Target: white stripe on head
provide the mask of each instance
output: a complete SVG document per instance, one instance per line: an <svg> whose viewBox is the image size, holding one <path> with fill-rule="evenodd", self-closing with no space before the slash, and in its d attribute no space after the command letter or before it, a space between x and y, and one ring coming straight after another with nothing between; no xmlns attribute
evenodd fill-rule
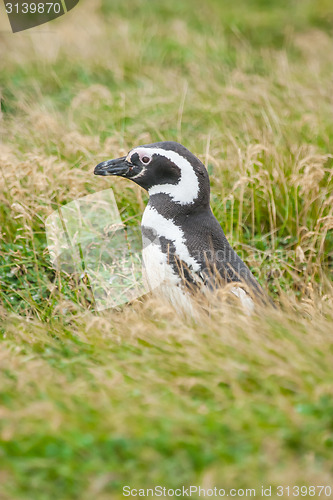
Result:
<svg viewBox="0 0 333 500"><path fill-rule="evenodd" d="M141 177L144 176L147 170L144 166L141 171L142 172L140 172L134 176L131 177L131 180L133 180Z"/></svg>
<svg viewBox="0 0 333 500"><path fill-rule="evenodd" d="M172 219L167 219L157 212L155 208L152 207L148 204L144 212L142 219L142 225L146 228L151 228L158 237L164 237L174 244L177 256L188 266L195 271L199 271L200 266L196 260L190 255L185 243L184 234L180 227L176 225Z"/></svg>
<svg viewBox="0 0 333 500"><path fill-rule="evenodd" d="M182 205L192 203L197 197L199 193L199 182L196 174L190 162L182 156L174 151L157 148L150 148L138 147L129 152L128 159L135 153L139 154L140 159L144 156L151 157L153 154L165 157L176 165L180 170L180 181L176 184L164 184L152 186L148 191L150 195L161 193L169 194L173 201Z"/></svg>

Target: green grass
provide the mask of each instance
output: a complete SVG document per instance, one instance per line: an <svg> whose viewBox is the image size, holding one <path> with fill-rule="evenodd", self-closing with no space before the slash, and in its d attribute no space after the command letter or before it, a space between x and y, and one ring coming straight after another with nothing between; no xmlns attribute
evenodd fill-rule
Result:
<svg viewBox="0 0 333 500"><path fill-rule="evenodd" d="M256 488L258 497L261 485L332 485L333 422L332 417L333 244L332 104L332 2L327 0L285 1L169 0L98 1L82 2L65 17L38 29L11 35L5 16L1 16L0 129L0 358L0 497L6 499L97 499L122 498L122 487L145 488L160 484L170 488L189 485L226 488ZM97 313L86 280L52 269L46 243L45 220L57 208L83 196L113 187L123 220L130 226L138 225L148 196L126 180L95 178L92 171L97 162L126 153L131 147L160 140L178 140L204 161L211 176L212 208L231 242L269 292L279 308L249 318L223 301L195 323L175 317L174 312L150 296L124 307Z"/></svg>
<svg viewBox="0 0 333 500"><path fill-rule="evenodd" d="M137 317L129 310L101 318L91 315L66 323L49 326L14 320L5 322L6 334L3 343L1 400L6 404L2 416L2 451L9 494L16 498L90 498L95 494L103 498L112 493L117 498L126 483L139 488L162 483L171 488L204 482L221 487L257 487L261 484L325 484L330 481L332 448L332 337L325 321L319 318L309 333L309 320L284 316L282 325L279 313L248 323L248 318L241 317L234 326L233 316L216 315L210 321L191 327L163 316L163 307L145 309L145 322L138 323Z"/></svg>

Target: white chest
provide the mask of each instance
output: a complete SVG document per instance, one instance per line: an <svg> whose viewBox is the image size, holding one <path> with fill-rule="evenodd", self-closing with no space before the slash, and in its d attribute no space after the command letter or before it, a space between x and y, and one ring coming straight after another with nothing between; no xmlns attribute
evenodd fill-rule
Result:
<svg viewBox="0 0 333 500"><path fill-rule="evenodd" d="M177 257L181 260L191 269L195 272L200 270L200 264L191 256L187 247L183 229L174 223L173 219L168 219L163 216L153 207L148 204L144 212L142 220L142 227L151 230L152 234L156 236L154 239L153 244L159 246L161 249L159 238L164 238L169 241L173 248Z"/></svg>
<svg viewBox="0 0 333 500"><path fill-rule="evenodd" d="M172 219L167 219L160 214L152 207L148 205L145 210L142 220L142 230L149 229L152 235L156 235L151 242L144 242L143 254L143 273L146 285L151 290L158 289L158 293L165 297L177 310L193 315L193 309L190 296L181 288L181 280L179 276L168 262L168 255L162 250L162 246L160 238L164 238L169 241L176 254L188 267L194 271L199 270L199 264L190 255L185 243L184 233L174 222Z"/></svg>
<svg viewBox="0 0 333 500"><path fill-rule="evenodd" d="M143 256L143 274L145 283L149 290L158 290L159 294L165 297L174 307L177 310L187 314L194 315L192 299L190 295L182 289L180 276L173 269L168 260L168 255L162 249L160 238L164 238L171 243L177 256L194 272L200 271L200 265L190 254L186 245L184 233L180 227L176 225L172 219L168 219L164 217L155 209L148 204L144 212L142 220L142 228L150 230L151 234L156 235L149 243L145 242L142 254ZM238 297L245 311L249 314L253 311L254 305L253 301L241 287L236 286L231 289L231 292Z"/></svg>

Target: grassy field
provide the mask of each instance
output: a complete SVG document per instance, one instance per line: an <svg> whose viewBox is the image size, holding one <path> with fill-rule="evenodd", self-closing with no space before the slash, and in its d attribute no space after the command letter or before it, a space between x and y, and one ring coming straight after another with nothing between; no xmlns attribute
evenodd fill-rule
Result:
<svg viewBox="0 0 333 500"><path fill-rule="evenodd" d="M66 16L34 30L11 35L2 3L0 7L0 320L0 498L4 500L100 500L123 498L122 487L145 488L160 485L170 488L193 485L209 488L255 488L258 497L262 486L272 486L272 498L279 498L277 487L330 485L333 491L333 120L332 40L333 6L332 0L206 0L108 0L84 0ZM249 317L226 303L214 306L209 317L203 315L196 323L176 317L173 311L153 297L145 297L123 307L96 313L86 281L52 268L46 242L45 219L61 205L112 186L124 223L137 227L147 198L140 188L122 179L94 178L93 167L104 159L120 156L134 146L162 140L180 141L205 162L211 177L213 210L231 242L270 294L278 307ZM305 499L313 496L311 490L303 490Z"/></svg>

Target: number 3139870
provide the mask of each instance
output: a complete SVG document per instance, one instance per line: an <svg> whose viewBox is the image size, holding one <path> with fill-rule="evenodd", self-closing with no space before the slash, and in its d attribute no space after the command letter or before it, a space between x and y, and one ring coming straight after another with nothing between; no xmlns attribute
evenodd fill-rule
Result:
<svg viewBox="0 0 333 500"><path fill-rule="evenodd" d="M277 496L290 496L294 497L299 496L316 496L331 497L332 489L330 486L307 486L295 486L291 487L287 486L277 486Z"/></svg>
<svg viewBox="0 0 333 500"><path fill-rule="evenodd" d="M5 6L7 14L32 14L36 13L43 14L48 14L52 13L59 14L61 10L61 4L58 2L54 3L54 2L39 3L6 3Z"/></svg>

